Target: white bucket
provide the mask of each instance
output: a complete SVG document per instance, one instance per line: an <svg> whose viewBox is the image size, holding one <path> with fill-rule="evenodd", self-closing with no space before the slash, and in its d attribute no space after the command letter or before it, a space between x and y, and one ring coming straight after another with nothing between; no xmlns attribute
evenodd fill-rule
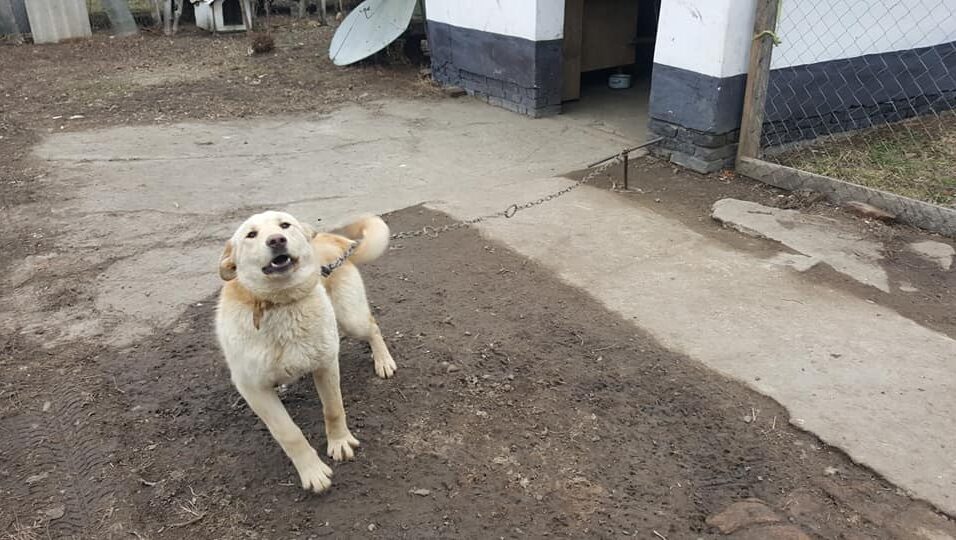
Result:
<svg viewBox="0 0 956 540"><path fill-rule="evenodd" d="M627 74L611 74L608 80L608 86L613 89L626 89L631 87L631 75Z"/></svg>

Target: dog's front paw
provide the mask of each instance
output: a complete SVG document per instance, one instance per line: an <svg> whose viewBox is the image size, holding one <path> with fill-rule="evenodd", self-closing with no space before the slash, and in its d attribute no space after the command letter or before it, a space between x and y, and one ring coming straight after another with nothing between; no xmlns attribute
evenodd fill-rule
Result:
<svg viewBox="0 0 956 540"><path fill-rule="evenodd" d="M296 467L299 474L303 489L319 493L325 490L331 486L331 480L332 472L331 468L321 461L314 449L311 449L311 456L301 460L301 463L296 463Z"/></svg>
<svg viewBox="0 0 956 540"><path fill-rule="evenodd" d="M378 377L385 379L391 378L397 369L397 365L389 353L387 351L378 357L374 357L374 365L375 371Z"/></svg>
<svg viewBox="0 0 956 540"><path fill-rule="evenodd" d="M360 444L358 440L347 431L344 437L336 438L329 438L328 445L327 455L335 461L351 460L354 456L354 448L357 448Z"/></svg>

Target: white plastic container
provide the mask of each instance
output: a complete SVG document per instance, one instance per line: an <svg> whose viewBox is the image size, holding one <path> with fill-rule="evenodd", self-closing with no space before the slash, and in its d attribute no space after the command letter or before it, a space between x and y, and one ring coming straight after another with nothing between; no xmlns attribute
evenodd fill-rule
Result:
<svg viewBox="0 0 956 540"><path fill-rule="evenodd" d="M608 82L608 86L613 89L626 89L631 87L631 75L622 73L610 75Z"/></svg>

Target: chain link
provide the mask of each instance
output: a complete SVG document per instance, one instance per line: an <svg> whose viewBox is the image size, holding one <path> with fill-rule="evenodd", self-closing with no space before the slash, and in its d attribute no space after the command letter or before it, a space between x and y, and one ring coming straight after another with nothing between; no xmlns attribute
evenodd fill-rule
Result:
<svg viewBox="0 0 956 540"><path fill-rule="evenodd" d="M509 219L519 212L549 202L570 192L586 184L612 167L623 162L626 151L621 153L606 161L592 170L581 179L566 187L535 200L530 201L519 204L515 203L500 211L437 227L426 226L421 229L399 232L391 235L390 239L394 240L419 237L423 236L436 237L443 233L475 225L485 221L504 217Z"/></svg>
<svg viewBox="0 0 956 540"><path fill-rule="evenodd" d="M353 240L351 245L337 258L332 262L327 265L320 266L321 276L327 277L335 270L344 264L349 257L355 252L361 243L360 240Z"/></svg>
<svg viewBox="0 0 956 540"><path fill-rule="evenodd" d="M500 211L437 227L426 226L421 229L399 232L391 235L389 239L394 240L419 237L423 236L436 237L440 234L478 224L488 220L504 217L509 219L519 212L548 202L564 195L588 183L614 166L623 162L627 151L625 150L593 169L581 179L566 187L537 199L519 204L515 203ZM320 267L321 275L326 278L335 270L340 267L350 258L362 243L358 240L353 240L352 245L331 263Z"/></svg>

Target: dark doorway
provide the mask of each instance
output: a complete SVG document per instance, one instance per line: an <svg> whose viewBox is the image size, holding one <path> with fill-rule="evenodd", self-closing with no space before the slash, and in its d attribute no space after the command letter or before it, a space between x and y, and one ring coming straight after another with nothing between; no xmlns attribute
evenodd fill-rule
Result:
<svg viewBox="0 0 956 540"><path fill-rule="evenodd" d="M240 26L244 25L240 3L240 0L222 0L222 6L223 24L226 26Z"/></svg>
<svg viewBox="0 0 956 540"><path fill-rule="evenodd" d="M565 0L563 99L562 112L600 129L612 132L636 143L642 142L646 136L647 114L651 76L661 0ZM629 83L626 88L611 84L612 76L619 81L621 76L628 77Z"/></svg>

